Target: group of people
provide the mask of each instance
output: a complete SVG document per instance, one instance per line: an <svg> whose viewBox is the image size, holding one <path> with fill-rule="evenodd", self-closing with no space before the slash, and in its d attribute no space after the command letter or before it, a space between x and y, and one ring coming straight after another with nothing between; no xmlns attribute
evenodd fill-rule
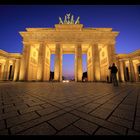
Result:
<svg viewBox="0 0 140 140"><path fill-rule="evenodd" d="M110 73L110 81L112 84L112 81L114 86L118 86L117 75L116 75L118 71L117 66L116 68L115 63L113 63L113 65L109 67ZM109 81L109 77L107 77L107 81Z"/></svg>

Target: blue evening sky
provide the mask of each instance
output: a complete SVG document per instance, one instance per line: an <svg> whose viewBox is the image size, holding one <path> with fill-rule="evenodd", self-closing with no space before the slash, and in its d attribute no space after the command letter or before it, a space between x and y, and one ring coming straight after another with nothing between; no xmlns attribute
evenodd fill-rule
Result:
<svg viewBox="0 0 140 140"><path fill-rule="evenodd" d="M17 52L22 53L22 39L19 34L19 31L25 31L25 28L34 27L52 27L59 22L58 18L59 16L63 18L66 13L72 13L76 17L80 16L80 22L86 27L94 27L96 28L101 27L105 27L113 28L114 31L119 31L120 33L116 40L116 53L129 53L138 49L140 49L140 5L0 5L0 49L10 52ZM63 76L70 76L74 75L74 55L64 55L63 64ZM83 71L86 71L86 55L83 55ZM54 54L51 61L51 70L55 69L54 68Z"/></svg>

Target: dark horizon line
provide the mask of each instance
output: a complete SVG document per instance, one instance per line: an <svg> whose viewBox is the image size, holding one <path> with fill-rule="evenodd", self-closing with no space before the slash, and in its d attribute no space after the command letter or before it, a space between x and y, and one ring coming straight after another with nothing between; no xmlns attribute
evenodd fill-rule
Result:
<svg viewBox="0 0 140 140"><path fill-rule="evenodd" d="M51 5L70 5L68 4L75 5L89 5L87 4L91 5L89 4L98 5L130 5L128 4L135 5L140 4L140 1L136 0L126 1L126 0L124 1L120 0L122 1L116 0L111 1L109 0L95 0L97 1L93 0L95 1L91 0L93 1L89 0L63 0L55 1L57 0L52 1L54 0L49 0L43 1L45 0L33 1L23 1L11 0L13 1L9 0L3 0L5 1L0 1L0 4L6 5L6 4L10 5L8 4L13 5L22 5L20 4L27 5L40 5L44 4Z"/></svg>

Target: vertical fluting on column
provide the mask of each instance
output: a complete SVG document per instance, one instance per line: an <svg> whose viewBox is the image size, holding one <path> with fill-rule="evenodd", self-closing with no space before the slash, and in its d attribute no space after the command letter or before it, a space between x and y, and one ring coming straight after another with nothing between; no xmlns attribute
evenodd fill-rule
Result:
<svg viewBox="0 0 140 140"><path fill-rule="evenodd" d="M94 69L93 65L94 61L94 46L92 45L90 45L89 49L88 47L87 56L87 65L88 67L87 68L88 72L87 70L88 77L88 81L92 82L93 80L94 82Z"/></svg>
<svg viewBox="0 0 140 140"><path fill-rule="evenodd" d="M3 80L3 64L4 63L0 64L0 80Z"/></svg>
<svg viewBox="0 0 140 140"><path fill-rule="evenodd" d="M135 81L135 74L133 64L131 57L129 60L130 68L130 76L131 80L130 78L131 82L133 82Z"/></svg>
<svg viewBox="0 0 140 140"><path fill-rule="evenodd" d="M100 60L99 53L98 44L95 44L91 47L93 47L93 58L94 56L93 62L94 76L94 81L100 81Z"/></svg>
<svg viewBox="0 0 140 140"><path fill-rule="evenodd" d="M55 53L55 60L54 73L54 80L58 81L62 81L62 48L60 44L56 44Z"/></svg>
<svg viewBox="0 0 140 140"><path fill-rule="evenodd" d="M4 76L5 64L3 62L1 72L1 80L4 80Z"/></svg>
<svg viewBox="0 0 140 140"><path fill-rule="evenodd" d="M108 60L108 67L111 66L112 66L112 64L116 62L115 53L115 44L108 44L107 46ZM108 70L109 79L111 80L111 73L110 72L112 71Z"/></svg>
<svg viewBox="0 0 140 140"><path fill-rule="evenodd" d="M81 44L77 44L79 45L76 45L75 50L75 81L82 81L82 73L83 75L82 68L82 49Z"/></svg>
<svg viewBox="0 0 140 140"><path fill-rule="evenodd" d="M118 59L114 62L116 62L116 66L118 70L118 72L116 74L117 80L120 81L121 81L120 72L120 68L119 70L120 64Z"/></svg>
<svg viewBox="0 0 140 140"><path fill-rule="evenodd" d="M16 59L15 63L14 74L13 81L17 81L19 77L19 72L20 64L20 60L18 59Z"/></svg>
<svg viewBox="0 0 140 140"><path fill-rule="evenodd" d="M49 81L50 77L50 56L51 56L49 47L46 45L48 44L46 44L44 52L45 52L45 56L44 63L45 61L44 66L44 70L43 77L43 81Z"/></svg>
<svg viewBox="0 0 140 140"><path fill-rule="evenodd" d="M123 62L121 61L119 61L119 71L120 77L120 81L123 82L125 81L124 76L124 69Z"/></svg>
<svg viewBox="0 0 140 140"><path fill-rule="evenodd" d="M63 51L61 46L60 49L60 81L62 81L62 69L63 57Z"/></svg>
<svg viewBox="0 0 140 140"><path fill-rule="evenodd" d="M12 79L13 81L14 75L14 73L16 60L13 60L12 71L11 72L11 76L9 77L11 81Z"/></svg>
<svg viewBox="0 0 140 140"><path fill-rule="evenodd" d="M47 79L48 82L50 79L50 69L51 57L51 52L49 48L49 56L47 56L49 61L48 64Z"/></svg>
<svg viewBox="0 0 140 140"><path fill-rule="evenodd" d="M139 77L138 66L139 65L135 64L134 65L135 78L136 82L138 82L139 81Z"/></svg>
<svg viewBox="0 0 140 140"><path fill-rule="evenodd" d="M6 59L4 70L4 80L8 80L9 72L9 59Z"/></svg>
<svg viewBox="0 0 140 140"><path fill-rule="evenodd" d="M128 81L128 79L126 69L126 65L125 61L126 60L122 61L124 72L124 81Z"/></svg>
<svg viewBox="0 0 140 140"><path fill-rule="evenodd" d="M91 60L91 66L90 66L90 70L91 72L90 72L90 79L93 82L95 80L95 67L94 67L94 62L96 59L95 59L96 55L99 55L99 52L97 52L95 53L95 50L94 50L95 48L94 48L94 45L91 45L91 57L90 60ZM98 53L98 54L96 54L96 53ZM95 53L95 54L94 53ZM100 63L99 64L100 64Z"/></svg>
<svg viewBox="0 0 140 140"><path fill-rule="evenodd" d="M44 43L40 43L39 46L38 60L37 74L37 81L43 81L44 65L45 65L45 44Z"/></svg>
<svg viewBox="0 0 140 140"><path fill-rule="evenodd" d="M90 51L89 53L90 49L91 48L88 48L87 53L87 75L88 81L91 81L90 70L90 66L91 68L90 63L91 63L90 60Z"/></svg>
<svg viewBox="0 0 140 140"><path fill-rule="evenodd" d="M28 78L28 67L29 61L30 51L31 45L28 43L22 43L24 44L23 49L22 57L21 60L20 67L19 80L22 81L29 79Z"/></svg>
<svg viewBox="0 0 140 140"><path fill-rule="evenodd" d="M115 51L114 47L115 49L114 44L108 44L107 46L108 54L108 58L109 66L113 64L114 62L115 64Z"/></svg>

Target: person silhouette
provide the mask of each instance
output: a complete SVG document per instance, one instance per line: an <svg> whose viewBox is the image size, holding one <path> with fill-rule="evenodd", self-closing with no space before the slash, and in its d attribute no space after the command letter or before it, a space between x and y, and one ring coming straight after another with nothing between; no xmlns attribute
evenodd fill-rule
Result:
<svg viewBox="0 0 140 140"><path fill-rule="evenodd" d="M113 63L113 65L108 68L111 70L111 79L114 85L114 86L118 86L117 76L116 75L118 71L117 66L116 68L115 63Z"/></svg>

